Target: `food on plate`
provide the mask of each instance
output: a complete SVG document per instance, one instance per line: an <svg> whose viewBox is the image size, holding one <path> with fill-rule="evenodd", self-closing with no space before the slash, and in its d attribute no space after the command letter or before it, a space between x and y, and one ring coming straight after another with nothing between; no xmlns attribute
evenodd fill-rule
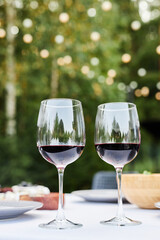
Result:
<svg viewBox="0 0 160 240"><path fill-rule="evenodd" d="M43 204L43 206L39 209L50 210L54 210L58 209L58 205L59 193L51 192L50 192L49 188L46 187L41 185L25 185L27 186L21 185L15 185L10 188L1 188L0 195L0 200L16 200L16 201L20 200L31 201L35 201L42 202ZM63 201L64 199L64 194L63 196Z"/></svg>

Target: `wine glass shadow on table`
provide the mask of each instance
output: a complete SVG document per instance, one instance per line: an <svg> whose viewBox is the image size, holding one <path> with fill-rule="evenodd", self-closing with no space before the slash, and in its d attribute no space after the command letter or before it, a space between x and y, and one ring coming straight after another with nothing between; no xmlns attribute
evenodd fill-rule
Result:
<svg viewBox="0 0 160 240"><path fill-rule="evenodd" d="M142 222L132 220L126 217L123 210L122 198L121 187L121 180L122 170L124 165L132 161L137 155L139 150L141 138L140 133L140 127L138 115L136 105L132 103L122 102L116 102L112 103L105 103L98 106L95 125L95 144L96 150L101 159L115 167L116 172L116 176L118 189L118 207L117 214L114 218L109 220L103 221L100 223L107 225L115 225L120 226L135 225L139 224Z"/></svg>
<svg viewBox="0 0 160 240"><path fill-rule="evenodd" d="M48 223L44 224L40 224L39 226L44 228L61 229L74 228L81 227L83 224L74 223L66 219L65 216L63 206L63 177L64 171L67 165L77 160L81 155L83 151L85 144L85 127L82 106L81 102L77 100L73 99L62 99L48 99L41 102L38 118L37 127L38 125L38 131L37 146L42 157L51 164L55 165L58 171L59 181L59 201L57 215L55 219Z"/></svg>

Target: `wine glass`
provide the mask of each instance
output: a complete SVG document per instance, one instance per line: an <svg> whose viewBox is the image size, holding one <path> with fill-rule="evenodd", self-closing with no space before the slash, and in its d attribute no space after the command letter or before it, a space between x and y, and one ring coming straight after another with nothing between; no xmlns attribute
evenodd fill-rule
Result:
<svg viewBox="0 0 160 240"><path fill-rule="evenodd" d="M139 150L141 138L140 135L140 127L136 105L132 103L122 102L115 102L111 103L105 103L98 106L96 118L95 129L95 144L96 150L101 159L110 164L113 165L116 171L116 176L118 188L118 208L117 213L115 217L109 220L103 221L100 223L107 225L107 224L121 226L141 224L139 223L141 222L132 220L128 218L124 215L122 203L121 184L121 180L122 170L124 165L132 161L137 155Z"/></svg>
<svg viewBox="0 0 160 240"><path fill-rule="evenodd" d="M37 146L42 157L51 164L55 165L58 171L59 181L59 204L57 213L56 218L52 221L48 223L44 224L40 224L39 226L44 228L61 229L74 228L81 227L82 224L73 223L65 218L63 207L63 180L64 170L67 165L75 161L79 158L83 151L85 144L85 127L82 106L80 101L72 99L64 99L58 98L56 99L48 99L41 102L38 118L37 127L38 125L38 133Z"/></svg>

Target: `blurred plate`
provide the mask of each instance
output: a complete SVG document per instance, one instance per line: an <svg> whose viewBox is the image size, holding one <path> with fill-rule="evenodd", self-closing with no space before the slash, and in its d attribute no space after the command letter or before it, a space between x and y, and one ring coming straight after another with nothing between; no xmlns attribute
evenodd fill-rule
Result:
<svg viewBox="0 0 160 240"><path fill-rule="evenodd" d="M117 189L91 189L89 190L81 190L72 192L72 194L76 195L77 196L81 197L87 201L98 202L117 202L118 192L117 194Z"/></svg>
<svg viewBox="0 0 160 240"><path fill-rule="evenodd" d="M155 207L160 208L160 202L156 202L158 203L155 203Z"/></svg>
<svg viewBox="0 0 160 240"><path fill-rule="evenodd" d="M39 202L33 201L8 201L2 200L4 201L0 201L0 218L1 220L4 219L14 218L28 211L42 207L43 204Z"/></svg>

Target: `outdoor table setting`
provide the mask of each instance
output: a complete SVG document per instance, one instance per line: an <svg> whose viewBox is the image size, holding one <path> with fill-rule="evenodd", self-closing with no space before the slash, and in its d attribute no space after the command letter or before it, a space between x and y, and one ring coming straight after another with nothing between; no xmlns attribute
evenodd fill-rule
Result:
<svg viewBox="0 0 160 240"><path fill-rule="evenodd" d="M38 185L17 185L13 186L9 189L2 188L0 207L0 219L1 235L0 239L31 239L98 239L96 238L105 239L110 237L113 239L151 239L160 235L160 214L159 210L160 206L159 185L160 174L141 174L137 173L129 174L122 174L122 170L125 164L129 163L137 156L141 141L139 120L137 110L135 105L131 103L109 103L98 105L95 127L95 147L100 158L106 162L114 166L116 171L117 189L100 189L76 190L70 193L63 193L63 175L66 166L79 158L82 153L85 146L85 128L81 101L70 99L49 99L41 102L37 124L38 130L37 146L40 153L45 160L54 165L58 169L59 185L59 193L50 192L47 187ZM11 201L6 201L9 194Z"/></svg>
<svg viewBox="0 0 160 240"><path fill-rule="evenodd" d="M0 41L1 47L0 58L1 62L0 71L0 181L0 240L104 240L108 239L117 240L148 240L160 237L160 229L160 110L160 0L133 0L127 1L105 0L81 1L67 0L63 1L53 0L44 1L32 0L0 0Z"/></svg>
<svg viewBox="0 0 160 240"><path fill-rule="evenodd" d="M115 239L152 239L159 236L160 232L160 211L157 209L150 210L146 209L141 209L134 205L127 203L124 204L125 213L129 217L140 221L143 223L140 225L123 227L107 226L100 224L100 221L108 219L114 217L116 213L116 203L96 202L85 201L82 197L79 197L74 194L65 194L65 209L66 217L71 220L75 222L83 224L83 226L79 228L73 229L57 230L40 228L39 224L44 222L48 222L53 219L56 215L57 211L53 210L32 210L16 218L9 219L0 221L0 226L1 230L0 239L6 240L9 239L15 240L22 239L26 240L45 239L74 239L104 239L110 238Z"/></svg>

